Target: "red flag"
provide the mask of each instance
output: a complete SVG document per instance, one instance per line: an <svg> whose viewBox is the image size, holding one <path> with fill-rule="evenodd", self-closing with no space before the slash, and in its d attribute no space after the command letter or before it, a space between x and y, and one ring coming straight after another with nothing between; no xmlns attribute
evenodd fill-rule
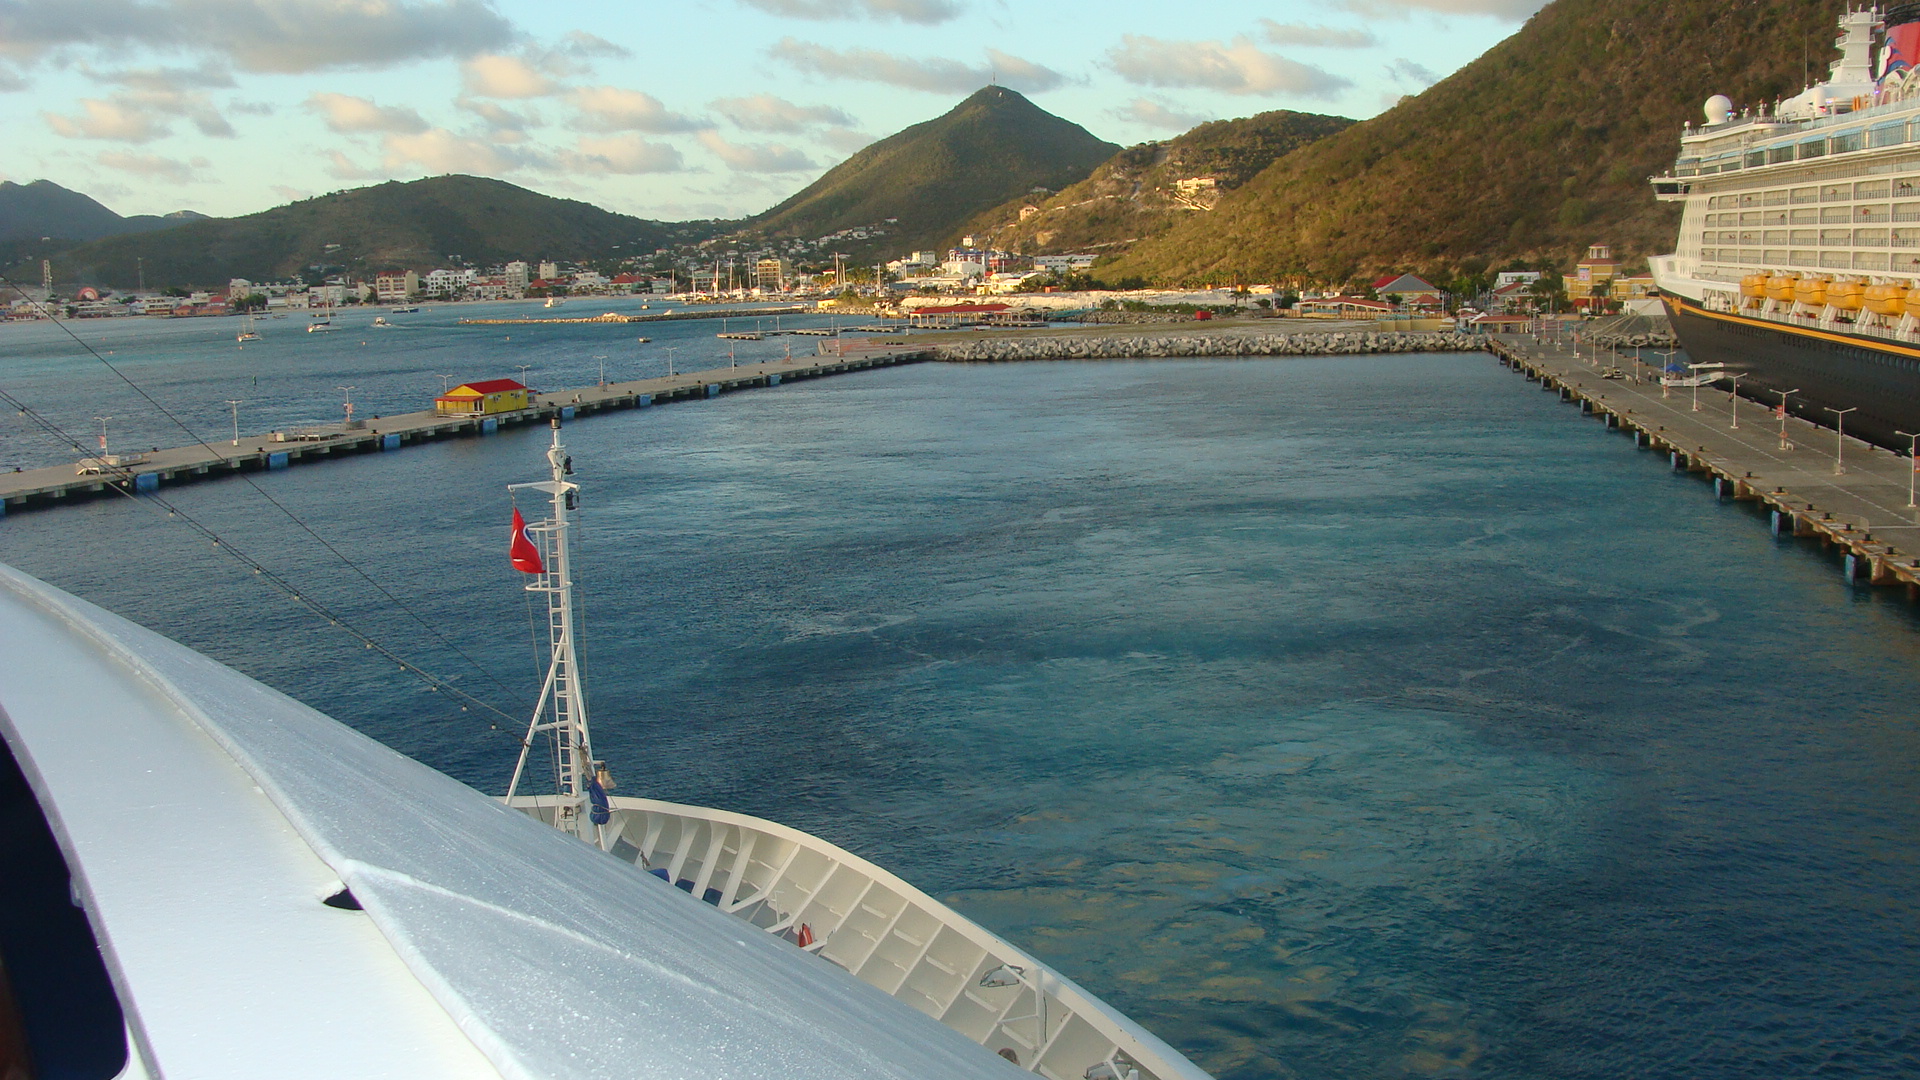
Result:
<svg viewBox="0 0 1920 1080"><path fill-rule="evenodd" d="M540 574L546 571L537 548L527 535L525 521L517 507L514 507L512 519L510 550L510 562L514 569L530 574Z"/></svg>

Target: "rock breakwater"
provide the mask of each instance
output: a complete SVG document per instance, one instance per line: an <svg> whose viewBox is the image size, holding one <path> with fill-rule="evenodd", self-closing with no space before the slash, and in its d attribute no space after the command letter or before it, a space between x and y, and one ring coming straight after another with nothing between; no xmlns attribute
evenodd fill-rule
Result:
<svg viewBox="0 0 1920 1080"><path fill-rule="evenodd" d="M1083 359L1087 360L1340 355L1391 353L1487 351L1487 342L1480 336L1452 333L1391 333L1355 332L1324 334L1176 334L1141 336L1110 336L1040 337L980 340L934 346L935 360L983 362Z"/></svg>

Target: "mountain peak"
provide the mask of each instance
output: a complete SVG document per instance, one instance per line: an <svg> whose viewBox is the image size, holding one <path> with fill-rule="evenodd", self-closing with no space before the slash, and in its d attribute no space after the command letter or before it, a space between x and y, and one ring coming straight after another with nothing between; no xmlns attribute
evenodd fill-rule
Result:
<svg viewBox="0 0 1920 1080"><path fill-rule="evenodd" d="M1057 190L1084 178L1120 149L1073 123L1045 111L1014 90L992 84L973 93L943 115L908 128L862 150L795 195L752 221L756 231L770 235L815 237L895 220L884 240L885 247L902 250L937 246L956 236L971 217L1037 187Z"/></svg>

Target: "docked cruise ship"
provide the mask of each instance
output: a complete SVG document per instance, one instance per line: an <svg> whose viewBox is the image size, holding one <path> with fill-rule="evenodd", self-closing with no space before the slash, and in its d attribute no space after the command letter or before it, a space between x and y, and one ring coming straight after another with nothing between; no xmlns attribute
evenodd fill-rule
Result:
<svg viewBox="0 0 1920 1080"><path fill-rule="evenodd" d="M1657 198L1686 204L1677 250L1650 263L1678 336L1695 362L1724 363L1742 395L1775 405L1787 390L1791 412L1831 426L1839 419L1847 433L1892 447L1909 448L1903 432L1920 432L1920 2L1850 10L1839 20L1839 56L1826 79L1789 100L1740 109L1718 94L1706 103L1705 123L1684 130L1680 157L1669 175L1653 178Z"/></svg>

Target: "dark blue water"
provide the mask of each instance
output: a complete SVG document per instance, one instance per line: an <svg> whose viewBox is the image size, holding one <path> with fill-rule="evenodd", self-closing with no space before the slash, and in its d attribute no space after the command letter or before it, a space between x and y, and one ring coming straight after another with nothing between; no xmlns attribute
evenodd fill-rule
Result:
<svg viewBox="0 0 1920 1080"><path fill-rule="evenodd" d="M1053 962L1223 1077L1889 1077L1920 1072L1916 1036L1919 637L1905 602L1850 588L1818 549L1772 538L1760 521L1479 355L1256 361L911 366L593 419L566 430L587 491L580 548L599 744L628 792L729 807L808 828L878 860ZM522 431L271 474L259 480L477 659L480 671L392 612L235 481L177 489L170 497L475 693L519 711L536 684L526 607L505 557L506 482L537 478L544 432ZM512 739L286 604L149 507L100 502L0 521L0 557L208 651L477 786L503 787Z"/></svg>

